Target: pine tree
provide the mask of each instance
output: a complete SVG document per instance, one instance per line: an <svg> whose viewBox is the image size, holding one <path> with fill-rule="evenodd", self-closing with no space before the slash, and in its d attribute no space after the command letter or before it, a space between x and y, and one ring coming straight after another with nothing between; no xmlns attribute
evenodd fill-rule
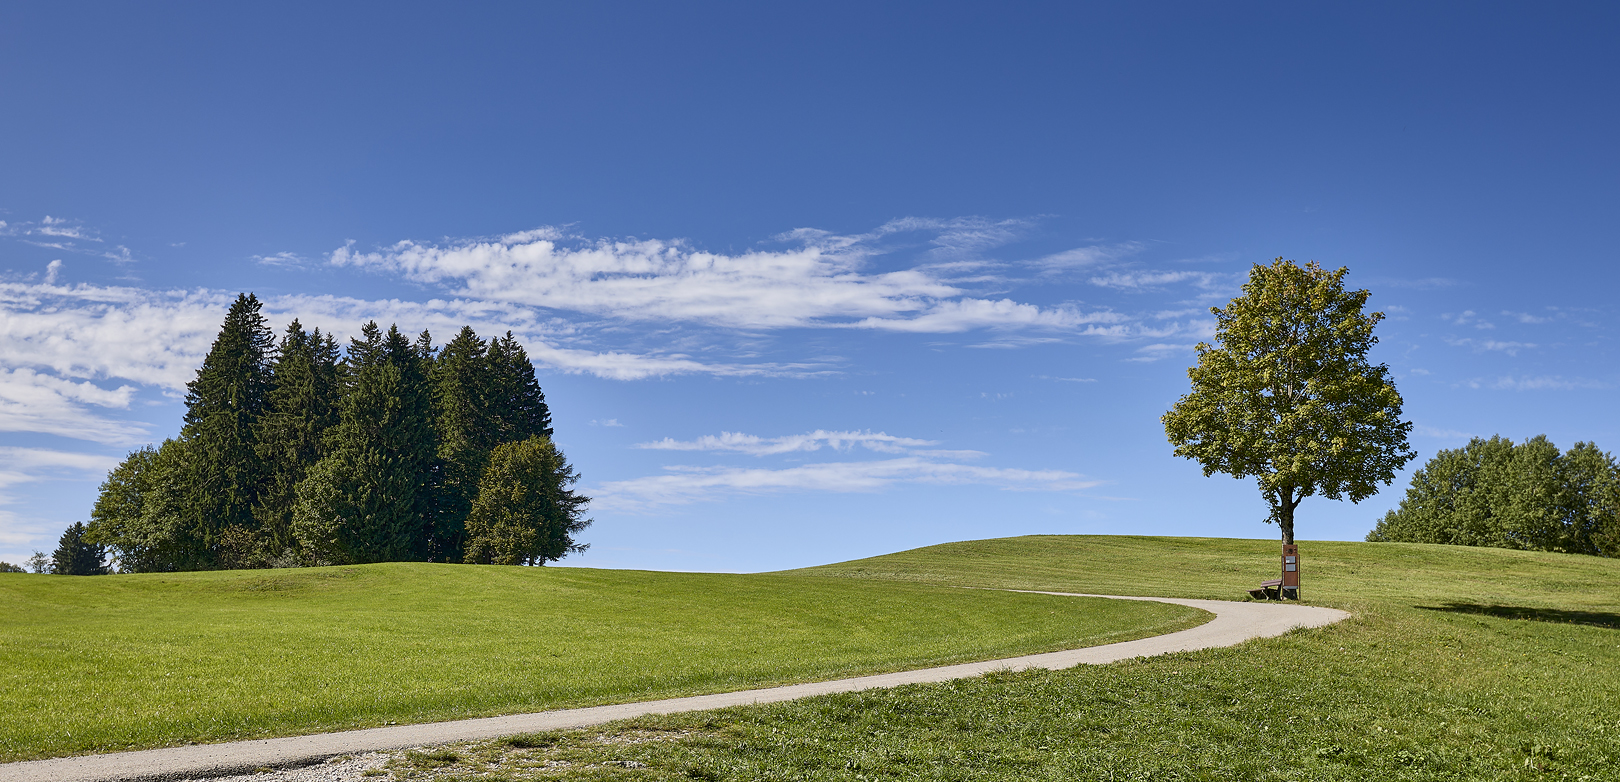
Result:
<svg viewBox="0 0 1620 782"><path fill-rule="evenodd" d="M496 435L494 422L490 414L491 373L485 343L470 327L464 327L436 356L431 374L435 406L435 426L438 437L438 460L443 470L437 493L433 557L435 561L460 561L465 534L465 522Z"/></svg>
<svg viewBox="0 0 1620 782"><path fill-rule="evenodd" d="M430 393L420 352L393 326L384 336L373 321L362 328L363 339L351 340L348 361L354 382L343 402L339 425L333 430L332 453L317 463L298 487L292 523L295 537L316 559L336 563L419 560L427 558L432 511L432 478L436 450Z"/></svg>
<svg viewBox="0 0 1620 782"><path fill-rule="evenodd" d="M481 564L520 565L542 564L559 559L568 553L584 551L587 546L575 543L573 536L592 522L581 518L589 499L569 489L579 478L549 438L535 436L519 442L501 444L493 450L467 522L466 562Z"/></svg>
<svg viewBox="0 0 1620 782"><path fill-rule="evenodd" d="M52 572L61 575L99 575L107 573L107 569L103 564L105 553L101 546L85 541L86 527L82 522L76 522L69 526L59 540L59 545L52 558Z"/></svg>
<svg viewBox="0 0 1620 782"><path fill-rule="evenodd" d="M325 440L327 431L337 424L341 390L337 342L329 335L323 335L318 328L306 334L296 318L289 326L280 343L272 369L273 386L268 395L266 410L258 421L257 444L266 473L254 513L268 556L278 556L295 543L291 530L291 518L297 484L302 481L309 469L326 454Z"/></svg>
<svg viewBox="0 0 1620 782"><path fill-rule="evenodd" d="M181 437L191 454L190 492L184 508L186 521L209 552L212 567L243 566L255 557L253 535L256 526L252 511L266 473L256 446L255 429L264 411L271 378L268 364L274 339L261 312L261 304L253 294L241 294L231 306L221 330L194 381L188 384L187 407Z"/></svg>
<svg viewBox="0 0 1620 782"><path fill-rule="evenodd" d="M533 365L522 346L508 330L504 338L491 339L488 354L491 378L490 390L491 412L496 430L496 442L501 443L521 441L533 436L552 437L551 419L544 395L536 378Z"/></svg>

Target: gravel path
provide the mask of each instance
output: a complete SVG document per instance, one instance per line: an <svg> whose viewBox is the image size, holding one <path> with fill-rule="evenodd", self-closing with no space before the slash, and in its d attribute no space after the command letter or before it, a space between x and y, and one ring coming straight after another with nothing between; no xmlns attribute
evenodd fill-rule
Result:
<svg viewBox="0 0 1620 782"><path fill-rule="evenodd" d="M218 779L230 775L260 781L332 782L368 779L363 772L380 766L390 757L379 751L494 738L507 735L584 727L632 717L791 700L810 696L970 677L997 670L1060 669L1083 664L1100 664L1138 657L1235 645L1250 639L1278 636L1296 627L1320 627L1346 619L1350 614L1336 609L1289 604L1036 592L1049 595L1153 601L1189 606L1211 612L1216 618L1195 628L1150 638L1073 650L821 682L663 700L487 718L379 728L313 735L63 758L0 765L0 782L128 782L154 780Z"/></svg>

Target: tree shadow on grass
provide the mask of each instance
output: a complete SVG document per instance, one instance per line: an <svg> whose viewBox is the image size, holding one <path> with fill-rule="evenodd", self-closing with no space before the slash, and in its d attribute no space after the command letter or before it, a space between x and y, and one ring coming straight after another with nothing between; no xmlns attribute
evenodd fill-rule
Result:
<svg viewBox="0 0 1620 782"><path fill-rule="evenodd" d="M1420 609L1491 616L1499 618L1582 625L1614 629L1620 629L1620 614L1607 612L1570 610L1501 605L1491 605L1452 601L1439 606L1415 606Z"/></svg>

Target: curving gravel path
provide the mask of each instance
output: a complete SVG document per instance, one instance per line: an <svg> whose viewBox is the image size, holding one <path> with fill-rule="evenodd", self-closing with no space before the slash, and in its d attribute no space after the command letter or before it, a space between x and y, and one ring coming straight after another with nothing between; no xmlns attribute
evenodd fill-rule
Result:
<svg viewBox="0 0 1620 782"><path fill-rule="evenodd" d="M384 727L343 732L0 764L0 782L133 782L137 780L182 780L252 773L259 769L311 766L339 755L360 756L370 752L590 726L632 717L784 701L811 696L978 676L994 670L1059 669L1085 664L1100 664L1138 657L1235 645L1250 639L1277 636L1297 627L1314 628L1341 621L1350 615L1337 609L1289 604L1102 595L1030 591L1037 594L1155 601L1199 608L1215 615L1214 619L1195 628L1144 639L1072 650L837 680L690 697L457 721ZM367 760L358 756L351 762L309 769L309 779L359 779ZM295 775L278 775L269 779L291 779Z"/></svg>

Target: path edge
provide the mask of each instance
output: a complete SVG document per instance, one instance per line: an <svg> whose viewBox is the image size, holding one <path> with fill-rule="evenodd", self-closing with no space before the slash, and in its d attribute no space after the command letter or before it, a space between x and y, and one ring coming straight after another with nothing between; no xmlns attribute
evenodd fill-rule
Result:
<svg viewBox="0 0 1620 782"><path fill-rule="evenodd" d="M1187 651L1233 646L1252 639L1275 637L1298 628L1318 628L1347 619L1351 613L1334 608L1288 604L1020 590L1007 590L1052 596L1101 598L1170 603L1209 611L1215 618L1196 627L1159 636L1078 649L801 684L686 697L523 714L375 728L319 734L76 756L0 764L0 782L165 782L251 773L261 768L293 768L318 764L333 757L435 744L492 739L507 735L588 727L635 717L779 702L813 696L973 677L994 671L1065 668Z"/></svg>

